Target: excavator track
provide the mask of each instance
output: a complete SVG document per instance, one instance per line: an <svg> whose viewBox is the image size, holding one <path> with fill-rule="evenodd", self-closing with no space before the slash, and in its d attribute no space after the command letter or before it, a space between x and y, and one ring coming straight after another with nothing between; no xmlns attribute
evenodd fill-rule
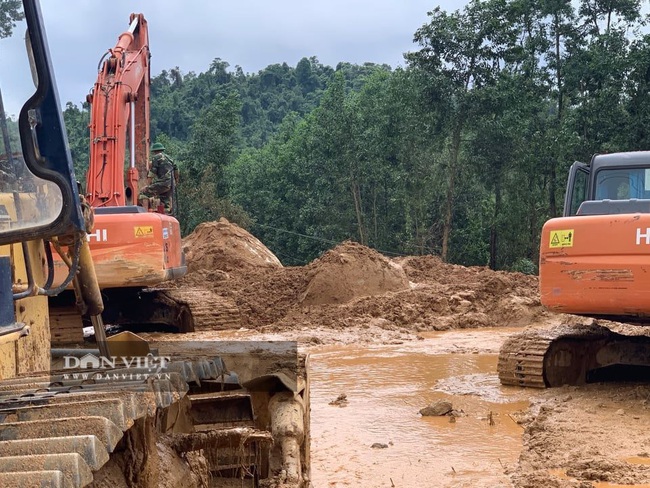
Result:
<svg viewBox="0 0 650 488"><path fill-rule="evenodd" d="M497 369L500 381L504 385L539 388L545 388L543 373L544 356L553 339L542 335L528 334L521 334L506 341L500 350Z"/></svg>
<svg viewBox="0 0 650 488"><path fill-rule="evenodd" d="M51 344L78 344L83 342L83 320L77 307L73 305L51 308L50 312L50 320Z"/></svg>
<svg viewBox="0 0 650 488"><path fill-rule="evenodd" d="M232 299L224 297L204 288L196 287L182 288L148 288L144 289L128 288L103 290L105 310L103 314L105 323L133 331L155 331L183 333L206 330L215 330L238 329L242 325L240 310ZM74 296L70 291L62 296L50 298L50 325L52 341L55 345L75 344L82 340L82 321L74 302Z"/></svg>
<svg viewBox="0 0 650 488"><path fill-rule="evenodd" d="M171 308L186 310L190 315L180 321L178 328L183 332L206 330L218 330L237 329L241 327L241 313L234 300L218 295L212 291L196 287L185 287L174 289L153 289L147 292L157 295L154 300L160 304L164 304Z"/></svg>
<svg viewBox="0 0 650 488"><path fill-rule="evenodd" d="M540 328L527 329L505 341L500 350L498 361L497 370L500 381L503 385L538 388L556 387L566 385L580 385L601 380L615 368L637 368L650 367L650 330L646 327L603 320L586 319L582 324L574 318L567 323L554 326L546 329Z"/></svg>
<svg viewBox="0 0 650 488"><path fill-rule="evenodd" d="M166 331L174 331L183 333L204 330L238 329L241 325L241 316L238 307L232 300L200 287L185 287L181 289L169 288L149 288L135 292L124 289L113 289L105 301L106 313L105 322L117 325L124 325L127 329L134 325L151 324L150 330L159 330L160 326L167 327Z"/></svg>
<svg viewBox="0 0 650 488"><path fill-rule="evenodd" d="M124 479L141 476L137 486L160 486L157 471L160 465L153 463L163 445L182 464L189 454L202 457L201 480L236 478L238 486L259 486L260 480L271 480L278 475L269 468L275 465L286 474L286 464L294 465L293 452L273 457L271 450L274 443L285 443L295 429L293 422L308 418L308 391L264 391L264 397L272 400L260 403L260 392L243 387L236 373L228 371L220 357L180 359L175 358L158 372L143 368L88 369L81 374L62 370L38 376L26 376L0 382L0 487L48 486L55 487L114 486L115 471L127 466ZM289 427L277 425L283 417L270 406L279 394L283 403L307 410L289 420ZM308 459L304 459L297 476L284 486L299 488L308 484ZM196 486L179 479L177 485L167 478L165 486ZM83 356L79 361L93 361L95 357ZM262 426L257 418L272 419ZM305 442L303 433L295 442ZM186 466L188 475L195 471Z"/></svg>

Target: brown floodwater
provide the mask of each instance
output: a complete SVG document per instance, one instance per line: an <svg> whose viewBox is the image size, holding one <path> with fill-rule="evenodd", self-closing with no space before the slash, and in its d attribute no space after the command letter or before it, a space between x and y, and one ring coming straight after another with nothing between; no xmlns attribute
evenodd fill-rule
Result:
<svg viewBox="0 0 650 488"><path fill-rule="evenodd" d="M486 487L511 486L503 468L515 463L521 449L522 428L510 415L528 408L531 391L501 387L496 372L498 348L510 330L479 330L427 334L424 340L392 345L336 345L317 348L311 352L311 389L312 477L314 487ZM464 415L451 422L449 417L422 417L417 413L421 408L436 400L449 400L456 410L462 410ZM328 404L344 392L349 402L344 408ZM371 448L374 443L385 444L386 448Z"/></svg>

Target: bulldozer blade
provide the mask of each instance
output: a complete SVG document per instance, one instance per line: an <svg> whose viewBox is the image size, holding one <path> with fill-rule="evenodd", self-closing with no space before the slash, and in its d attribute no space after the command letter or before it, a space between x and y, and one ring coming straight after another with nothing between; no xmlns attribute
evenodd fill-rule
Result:
<svg viewBox="0 0 650 488"><path fill-rule="evenodd" d="M110 353L112 356L123 357L144 357L151 353L148 342L136 334L128 331L124 331L112 336L107 339Z"/></svg>

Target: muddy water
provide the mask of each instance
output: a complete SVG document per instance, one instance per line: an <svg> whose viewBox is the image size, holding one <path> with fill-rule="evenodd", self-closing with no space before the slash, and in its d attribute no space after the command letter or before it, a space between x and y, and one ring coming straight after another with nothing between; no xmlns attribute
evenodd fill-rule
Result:
<svg viewBox="0 0 650 488"><path fill-rule="evenodd" d="M314 350L311 355L312 435L312 476L315 487L485 487L510 486L508 478L503 475L504 468L515 463L521 448L522 427L515 423L511 415L528 407L531 391L500 387L496 373L497 351L509 330L493 330L430 333L424 340L394 345L359 346L351 345L326 346ZM420 417L418 410L438 399L450 400L456 410L462 410L464 415L451 422L449 417ZM329 405L341 393L347 394L348 404L344 407ZM387 448L371 448L374 443L385 444Z"/></svg>

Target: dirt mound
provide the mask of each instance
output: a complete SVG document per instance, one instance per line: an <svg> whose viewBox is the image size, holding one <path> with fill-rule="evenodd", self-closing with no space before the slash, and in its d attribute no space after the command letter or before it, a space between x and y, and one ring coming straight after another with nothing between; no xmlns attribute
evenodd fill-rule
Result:
<svg viewBox="0 0 650 488"><path fill-rule="evenodd" d="M276 258L258 239L222 218L219 222L202 223L184 242L188 260L189 271L186 277L170 285L174 287L199 286L205 287L234 303L241 312L241 326L268 332L295 330L312 331L320 328L340 331L362 327L380 329L391 333L493 326L511 326L526 325L541 315L537 277L517 273L497 272L485 267L468 267L445 263L435 256L414 256L391 259L361 244L350 242L340 244L306 266L283 267Z"/></svg>
<svg viewBox="0 0 650 488"><path fill-rule="evenodd" d="M308 267L309 282L305 291L301 297L300 303L306 306L345 303L359 297L381 295L390 292L402 290L409 288L409 281L403 269L379 253L358 243L348 241L339 245L311 263Z"/></svg>
<svg viewBox="0 0 650 488"><path fill-rule="evenodd" d="M278 258L260 241L245 230L229 222L224 217L218 221L202 223L197 226L194 231L183 240L183 247L187 259L189 272L201 271L206 272L217 270L228 272L237 271L253 267L279 268L283 266Z"/></svg>
<svg viewBox="0 0 650 488"><path fill-rule="evenodd" d="M396 258L393 260L402 266L410 280L417 283L433 283L452 286L461 285L476 288L485 288L497 293L508 292L520 288L524 291L532 290L536 292L538 284L537 277L515 272L494 271L485 266L465 266L443 262L438 256L428 255L424 256L412 256Z"/></svg>
<svg viewBox="0 0 650 488"><path fill-rule="evenodd" d="M650 388L646 385L635 383L595 383L577 387L554 388L532 398L529 411L520 419L525 429L523 436L523 448L513 480L516 487L531 488L542 487L584 487L601 486L649 486L650 479L647 433L640 425L647 425Z"/></svg>
<svg viewBox="0 0 650 488"><path fill-rule="evenodd" d="M300 297L307 285L305 277L305 270L301 267L287 267L285 268L272 268L250 269L239 275L232 275L227 279L211 282L205 282L208 286L212 284L213 290L220 295L231 298L236 303L240 310L242 318L242 326L257 328L271 324L286 317L293 309L299 307ZM303 326L303 323L294 323L295 327ZM194 274L188 278L193 279Z"/></svg>

